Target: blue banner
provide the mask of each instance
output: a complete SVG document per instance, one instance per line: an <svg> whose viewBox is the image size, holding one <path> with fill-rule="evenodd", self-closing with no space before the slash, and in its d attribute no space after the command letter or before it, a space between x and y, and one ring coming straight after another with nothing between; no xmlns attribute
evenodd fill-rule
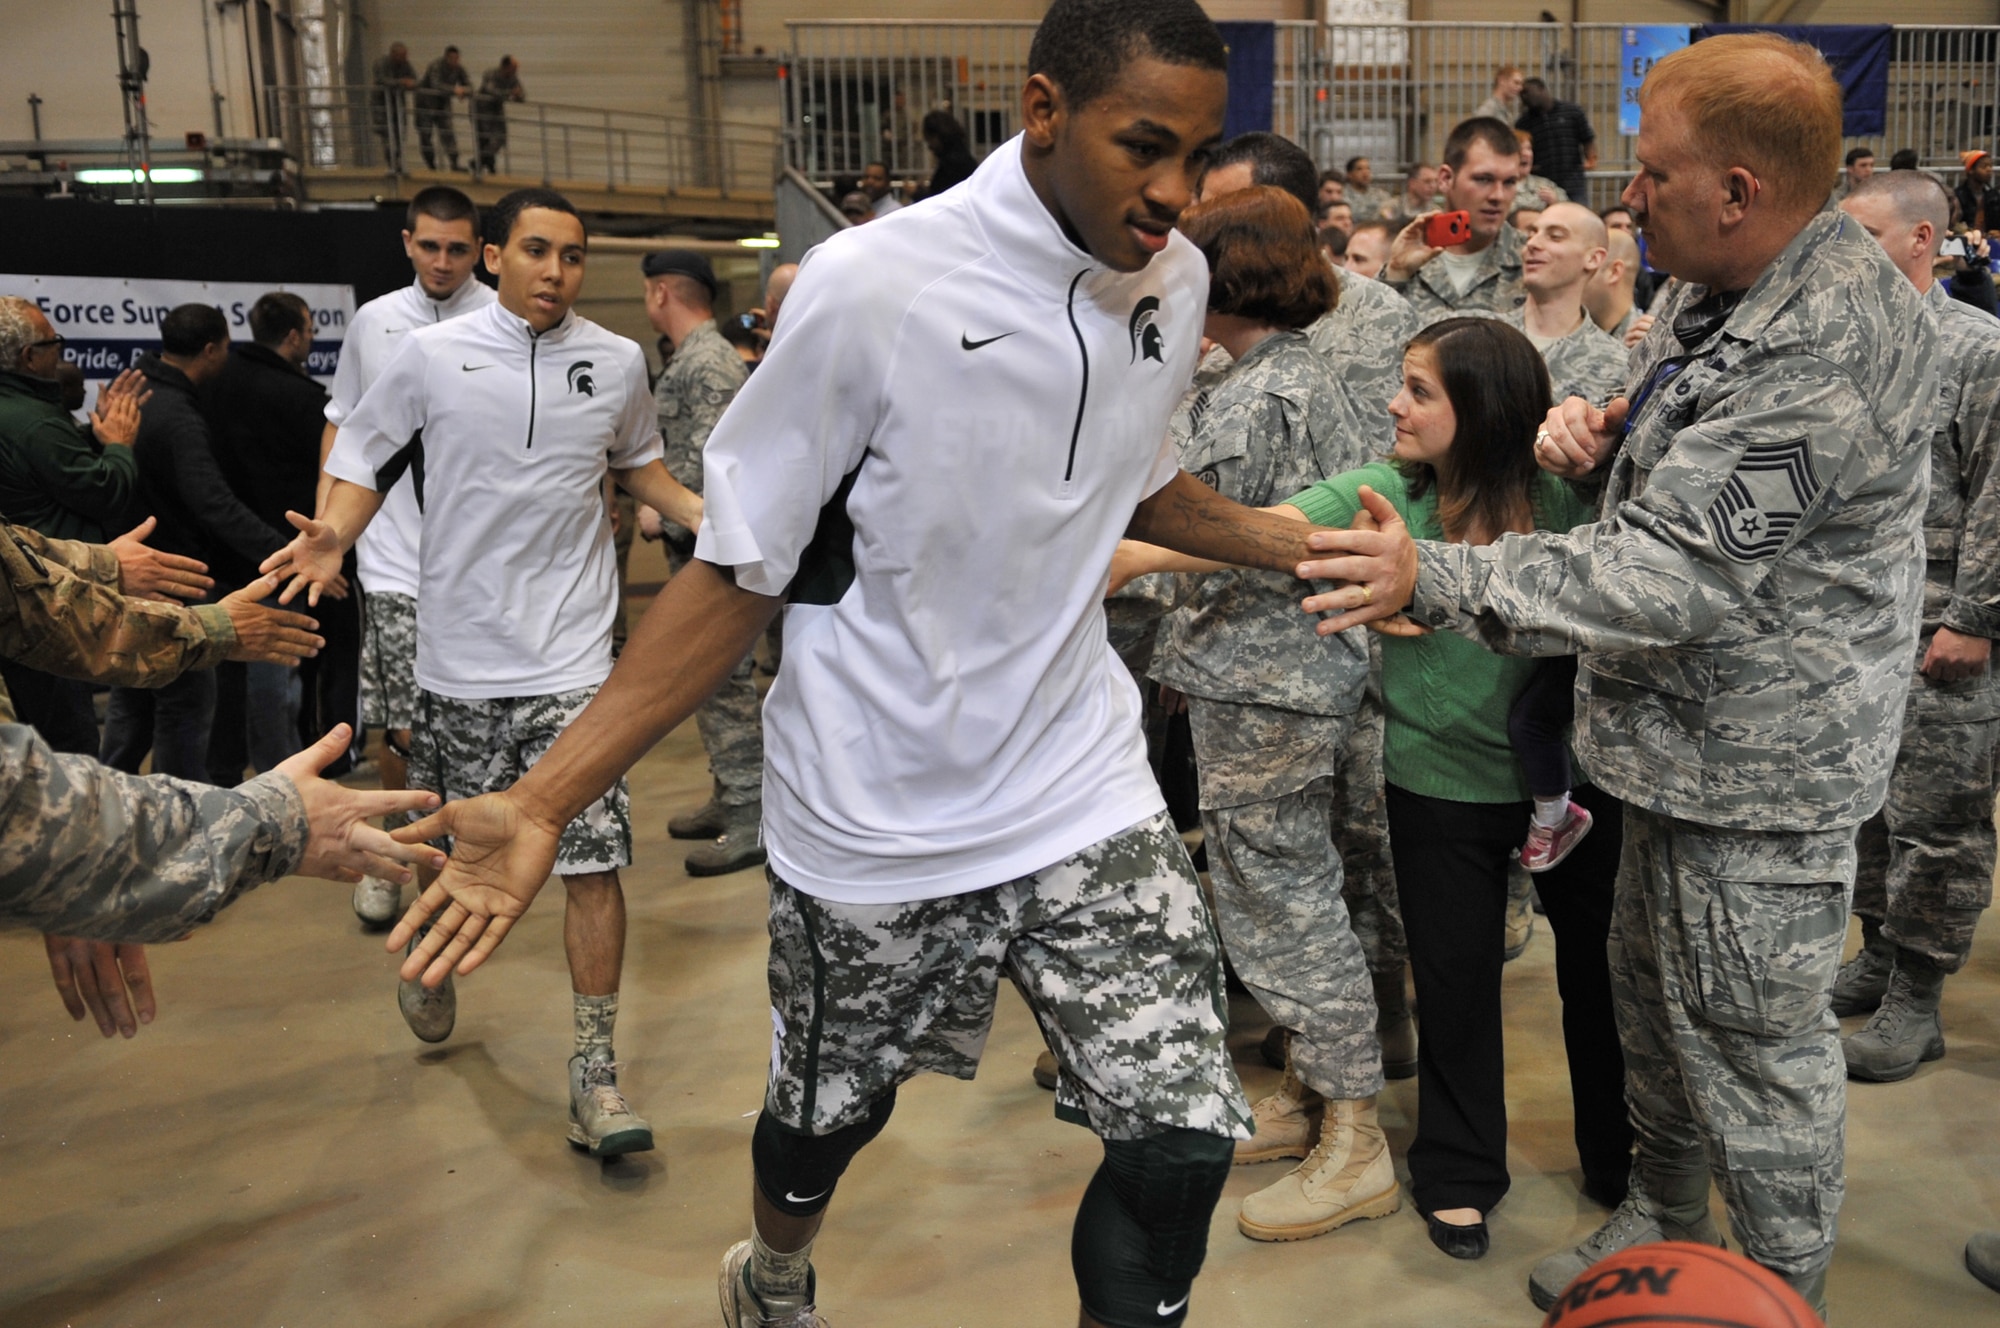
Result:
<svg viewBox="0 0 2000 1328"><path fill-rule="evenodd" d="M1224 22L1217 25L1228 48L1228 99L1224 129L1225 139L1253 131L1271 131L1273 123L1276 29L1274 22Z"/></svg>
<svg viewBox="0 0 2000 1328"><path fill-rule="evenodd" d="M1619 134L1636 137L1640 130L1639 90L1651 68L1657 61L1688 46L1692 30L1687 24L1675 25L1627 25L1622 29L1621 54Z"/></svg>
<svg viewBox="0 0 2000 1328"><path fill-rule="evenodd" d="M1769 32L1816 47L1830 64L1843 92L1843 135L1850 137L1878 136L1885 133L1892 28L1888 25L1781 25L1707 24L1698 29L1697 38L1740 32Z"/></svg>

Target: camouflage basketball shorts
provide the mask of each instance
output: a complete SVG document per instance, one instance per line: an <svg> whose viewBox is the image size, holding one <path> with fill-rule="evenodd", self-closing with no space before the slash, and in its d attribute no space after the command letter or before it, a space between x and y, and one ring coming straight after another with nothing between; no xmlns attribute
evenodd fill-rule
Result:
<svg viewBox="0 0 2000 1328"><path fill-rule="evenodd" d="M788 1128L822 1135L855 1122L884 1094L924 1070L971 1080L988 1035L1002 971L1017 985L1062 1065L1056 1114L1110 1139L1135 1139L1177 1126L1234 1138L1248 1137L1250 1114L1224 1042L1227 1023L1219 941L1184 847L1163 813L1038 873L983 890L938 899L887 905L847 905L807 896L771 875L772 1066L765 1109Z"/></svg>
<svg viewBox="0 0 2000 1328"><path fill-rule="evenodd" d="M413 726L418 708L418 689L414 674L417 633L417 600L393 591L365 592L363 602L363 640L360 681L362 704L362 722L365 727L405 731Z"/></svg>
<svg viewBox="0 0 2000 1328"><path fill-rule="evenodd" d="M507 789L534 765L597 693L595 685L540 697L471 699L450 698L419 689L408 782L412 788L434 792L449 801ZM554 873L566 876L602 873L632 864L629 786L622 777L613 788L578 815L564 830L559 843ZM435 846L449 852L449 842L441 841Z"/></svg>

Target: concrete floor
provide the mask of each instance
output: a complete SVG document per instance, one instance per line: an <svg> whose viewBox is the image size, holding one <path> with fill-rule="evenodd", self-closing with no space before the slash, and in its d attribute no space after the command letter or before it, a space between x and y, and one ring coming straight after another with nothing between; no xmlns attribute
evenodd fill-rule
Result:
<svg viewBox="0 0 2000 1328"><path fill-rule="evenodd" d="M630 1099L654 1123L659 1150L608 1166L571 1151L563 1139L570 1030L559 891L547 894L490 967L461 986L458 1032L439 1049L416 1043L394 1009L394 958L354 922L343 887L296 880L266 886L189 943L153 950L161 1015L133 1041L106 1041L62 1014L35 937L0 938L0 1325L512 1325L542 1322L713 1326L715 1262L747 1230L748 1144L769 1057L762 874L688 881L663 821L706 793L699 745L687 725L634 771L638 867L626 876L632 916L619 1044ZM822 1308L840 1328L1073 1324L1075 1309L1067 1259L1070 1217L1099 1154L1089 1134L1056 1121L1028 1073L1040 1041L1018 998L1006 990L979 1080L920 1079L904 1090L894 1122L848 1173L817 1251ZM1544 930L1508 974L1513 1193L1493 1216L1493 1252L1479 1264L1454 1263L1430 1247L1412 1210L1303 1244L1257 1245L1234 1230L1236 1201L1281 1174L1277 1163L1236 1172L1220 1208L1189 1323L1206 1327L1350 1322L1369 1325L1534 1325L1524 1277L1540 1255L1595 1228L1602 1212L1577 1196L1549 941ZM1990 927L1969 970L1947 988L1948 1058L1900 1086L1857 1085L1850 1096L1849 1191L1831 1291L1837 1323L1888 1326L1994 1323L2000 1298L1972 1281L1959 1262L1965 1235L2000 1223L2000 939ZM1276 1078L1255 1059L1261 1017L1242 1008L1239 1065L1253 1094ZM1399 1156L1409 1143L1415 1081L1392 1085L1383 1112Z"/></svg>

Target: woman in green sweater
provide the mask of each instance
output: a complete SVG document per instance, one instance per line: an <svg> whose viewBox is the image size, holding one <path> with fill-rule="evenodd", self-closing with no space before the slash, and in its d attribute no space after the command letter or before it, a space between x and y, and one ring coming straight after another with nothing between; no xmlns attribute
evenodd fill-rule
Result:
<svg viewBox="0 0 2000 1328"><path fill-rule="evenodd" d="M1426 1013L1420 1041L1417 1136L1408 1155L1413 1197L1438 1248L1459 1258L1480 1258L1489 1246L1484 1217L1508 1191L1501 978L1508 867L1532 803L1508 737L1508 715L1537 661L1496 655L1457 634L1384 636L1385 757L1390 835L1419 1008ZM1594 519L1593 509L1533 462L1533 437L1548 409L1549 381L1542 359L1522 333L1492 319L1454 318L1424 329L1405 350L1405 387L1392 404L1396 440L1391 457L1322 481L1272 510L1326 526L1347 527L1358 514L1364 485L1390 500L1416 537L1480 544L1534 529L1566 530ZM1622 1060L1612 1014L1606 949L1620 838L1620 804L1595 789L1578 788L1573 796L1596 816L1596 829L1562 863L1537 878L1552 929L1585 1193L1613 1207L1625 1192L1632 1138L1624 1104ZM1196 569L1188 560L1143 546L1128 546L1115 564L1114 582L1141 571Z"/></svg>
<svg viewBox="0 0 2000 1328"><path fill-rule="evenodd" d="M1489 1246L1484 1217L1508 1191L1501 1004L1502 953L1508 869L1532 801L1509 738L1508 716L1538 661L1493 654L1463 636L1446 633L1384 637L1385 767L1390 836L1420 1010L1431 1012L1419 1044L1419 1116L1409 1160L1414 1198L1438 1247L1458 1258L1479 1258ZM1360 510L1359 490L1366 485L1391 500L1416 537L1484 545L1534 528L1561 531L1595 520L1595 510L1533 460L1533 439L1550 400L1546 367L1529 340L1493 319L1458 318L1431 325L1405 351L1405 388L1392 405L1397 437L1391 458L1317 484L1284 505L1314 524L1348 527ZM1625 1195L1632 1138L1623 1096L1623 1065L1611 1008L1606 948L1620 839L1620 804L1597 790L1580 787L1574 797L1596 817L1596 833L1537 881L1553 932L1584 1192L1611 1207Z"/></svg>

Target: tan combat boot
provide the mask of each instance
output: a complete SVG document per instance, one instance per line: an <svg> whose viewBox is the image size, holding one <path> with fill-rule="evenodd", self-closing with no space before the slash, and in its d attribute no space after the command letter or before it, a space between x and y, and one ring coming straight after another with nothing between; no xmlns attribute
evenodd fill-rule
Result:
<svg viewBox="0 0 2000 1328"><path fill-rule="evenodd" d="M1253 1105L1254 1131L1252 1138L1236 1142L1233 1163L1241 1165L1280 1159L1302 1159L1307 1156L1320 1132L1319 1114L1325 1100L1288 1069L1277 1090Z"/></svg>
<svg viewBox="0 0 2000 1328"><path fill-rule="evenodd" d="M1389 1216L1400 1209L1400 1192L1387 1142L1377 1119L1376 1098L1327 1102L1319 1141L1304 1161L1278 1182L1245 1198L1238 1219L1239 1229L1250 1238L1267 1241L1295 1241L1319 1236L1351 1221Z"/></svg>

